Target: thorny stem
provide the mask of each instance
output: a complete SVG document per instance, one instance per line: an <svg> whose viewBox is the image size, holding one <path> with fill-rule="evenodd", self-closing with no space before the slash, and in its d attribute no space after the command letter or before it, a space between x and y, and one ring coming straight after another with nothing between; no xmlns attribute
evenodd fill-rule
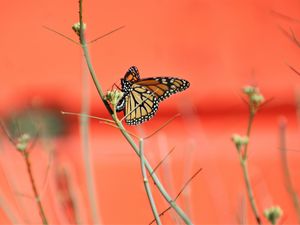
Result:
<svg viewBox="0 0 300 225"><path fill-rule="evenodd" d="M80 42L88 68L99 95L100 95L102 101L116 123L120 130L123 135L132 147L136 153L140 158L139 149L138 147L126 130L123 125L118 119L116 113L111 108L109 104L106 100L102 89L100 84L97 79L96 74L93 68L87 45L84 34L82 14L82 1L84 0L79 0L79 10L80 32ZM183 210L175 203L164 188L156 174L154 173L152 168L149 162L145 158L145 166L152 178L161 193L165 199L176 212L182 219L186 224L193 224Z"/></svg>
<svg viewBox="0 0 300 225"><path fill-rule="evenodd" d="M156 205L153 197L152 194L151 190L147 176L145 166L144 150L143 141L145 140L141 139L139 141L140 156L141 168L144 184L144 185L148 198L152 211L153 214L157 225L161 225L161 223L159 215L157 211Z"/></svg>
<svg viewBox="0 0 300 225"><path fill-rule="evenodd" d="M41 202L41 200L37 190L34 178L32 173L31 164L29 158L29 153L26 151L25 150L23 154L26 164L27 170L30 180L30 182L32 187L33 193L34 191L35 200L39 209L39 212L42 219L44 225L48 225L48 222L44 211L43 206Z"/></svg>
<svg viewBox="0 0 300 225"><path fill-rule="evenodd" d="M258 224L261 224L261 221L254 196L248 172L247 159L247 154L248 144L246 144L244 150L245 151L240 151L239 154L240 163L242 167L244 179L246 186L248 197L249 200L251 205L252 210L255 216L256 220ZM250 136L251 130L253 122L255 115L255 111L252 110L250 106L250 113L248 122L247 135L248 139Z"/></svg>

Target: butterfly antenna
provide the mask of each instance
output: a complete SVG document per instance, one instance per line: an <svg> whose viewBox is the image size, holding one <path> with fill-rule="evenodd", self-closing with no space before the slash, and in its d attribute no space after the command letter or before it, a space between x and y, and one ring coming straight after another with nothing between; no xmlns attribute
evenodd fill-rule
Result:
<svg viewBox="0 0 300 225"><path fill-rule="evenodd" d="M121 89L117 84L116 85L117 81L115 81L110 88L110 91L111 89L112 91L115 86L118 90L122 91L121 90ZM109 89L105 90L108 91Z"/></svg>
<svg viewBox="0 0 300 225"><path fill-rule="evenodd" d="M76 44L76 45L80 45L78 42L67 36L51 28L44 25L42 27L47 30L52 32L70 41Z"/></svg>
<svg viewBox="0 0 300 225"><path fill-rule="evenodd" d="M101 39L111 34L124 28L126 26L124 25L122 26L121 26L109 32L94 39L87 43L89 44L93 43L99 40L100 39Z"/></svg>

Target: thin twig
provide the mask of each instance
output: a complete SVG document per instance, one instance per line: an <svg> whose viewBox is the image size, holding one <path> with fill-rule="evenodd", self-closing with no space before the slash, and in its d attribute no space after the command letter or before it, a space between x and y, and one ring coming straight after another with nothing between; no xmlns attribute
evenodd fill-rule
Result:
<svg viewBox="0 0 300 225"><path fill-rule="evenodd" d="M255 216L255 218L258 224L261 224L261 221L254 196L252 188L250 181L248 170L247 162L247 158L246 161L241 155L240 158L240 165L241 163L244 179L245 182L248 195L248 198L250 202L252 210Z"/></svg>
<svg viewBox="0 0 300 225"><path fill-rule="evenodd" d="M296 19L281 13L274 10L269 11L272 13L270 14L274 14L273 15L285 20L287 20L291 22L293 22L300 23L300 20Z"/></svg>
<svg viewBox="0 0 300 225"><path fill-rule="evenodd" d="M290 32L289 32L285 29L279 25L278 26L279 30L288 38L295 44L298 46L296 47L300 47L300 43L296 36L291 28L290 27Z"/></svg>
<svg viewBox="0 0 300 225"><path fill-rule="evenodd" d="M99 122L109 126L113 127L119 130L119 127L116 125L111 123L105 122L101 122L101 121ZM129 131L127 131L130 135L138 139L141 138L139 137L135 134Z"/></svg>
<svg viewBox="0 0 300 225"><path fill-rule="evenodd" d="M165 213L171 209L171 206L168 207L159 214L159 217L163 216ZM148 224L150 225L154 223L155 221L155 219L154 219Z"/></svg>
<svg viewBox="0 0 300 225"><path fill-rule="evenodd" d="M174 147L165 155L167 156L163 156L165 157L154 167L153 172L149 175L153 175L151 174L154 173L159 167L169 156L175 149L175 147Z"/></svg>
<svg viewBox="0 0 300 225"><path fill-rule="evenodd" d="M77 44L75 45L79 45L81 44L71 38L53 29L44 25L42 27L47 30L59 35L60 36L72 42L73 43Z"/></svg>
<svg viewBox="0 0 300 225"><path fill-rule="evenodd" d="M40 197L38 192L36 186L33 174L32 173L31 164L29 159L29 155L28 152L24 151L23 155L26 163L27 170L30 180L30 182L32 187L33 193L34 191L35 200L39 209L39 212L42 219L44 225L48 225L47 217L46 217Z"/></svg>
<svg viewBox="0 0 300 225"><path fill-rule="evenodd" d="M86 117L95 119L109 123L116 123L112 120L111 120L99 117L89 115L81 113L66 112L62 111L60 112L64 115L73 115L81 117L84 116Z"/></svg>
<svg viewBox="0 0 300 225"><path fill-rule="evenodd" d="M290 65L288 63L287 65L288 67L299 76L300 76L300 72L296 69Z"/></svg>
<svg viewBox="0 0 300 225"><path fill-rule="evenodd" d="M178 117L181 115L179 113L175 115L168 120L161 126L157 129L151 134L143 138L145 140L150 138L160 131L162 129L165 127Z"/></svg>
<svg viewBox="0 0 300 225"><path fill-rule="evenodd" d="M10 135L6 129L2 121L0 121L0 127L4 134L15 147L16 143L15 141Z"/></svg>
<svg viewBox="0 0 300 225"><path fill-rule="evenodd" d="M177 200L184 190L189 184L199 173L200 172L202 171L202 168L201 168L197 170L185 183L174 199L174 203ZM169 210L172 208L170 206L168 207L159 214L159 216L161 216ZM154 221L155 223L155 219L153 220L148 224L151 225Z"/></svg>
<svg viewBox="0 0 300 225"><path fill-rule="evenodd" d="M276 99L273 97L266 99L260 106L258 110L256 111L260 111L273 101Z"/></svg>
<svg viewBox="0 0 300 225"><path fill-rule="evenodd" d="M251 205L252 210L255 216L256 220L258 224L261 224L261 221L254 196L248 172L247 160L248 154L247 150L248 148L248 144L246 144L244 148L244 151L239 152L239 157L242 168L244 179L247 191L249 200ZM250 107L249 110L249 117L248 121L247 134L246 132L248 139L250 136L251 130L253 122L255 116L255 112L252 111Z"/></svg>
<svg viewBox="0 0 300 225"><path fill-rule="evenodd" d="M185 182L183 186L179 192L176 196L174 200L175 202L184 190L189 184L202 170L202 168L201 168L199 169Z"/></svg>
<svg viewBox="0 0 300 225"><path fill-rule="evenodd" d="M250 135L253 122L255 115L255 113L251 112L251 111L250 109L250 113L248 121L247 133L246 133L248 138L250 138ZM248 154L247 149L248 151L248 144L246 144L244 150L242 154L242 158L245 160L247 160Z"/></svg>
<svg viewBox="0 0 300 225"><path fill-rule="evenodd" d="M121 26L109 32L94 39L88 42L88 44L90 44L96 42L96 41L105 37L111 34L124 28L126 26L122 25L124 26Z"/></svg>
<svg viewBox="0 0 300 225"><path fill-rule="evenodd" d="M161 225L160 217L159 216L157 211L156 206L154 199L152 195L151 189L149 183L146 172L144 154L143 139L139 139L139 143L140 155L141 168L143 179L144 185L148 198L155 220L157 224L157 225Z"/></svg>

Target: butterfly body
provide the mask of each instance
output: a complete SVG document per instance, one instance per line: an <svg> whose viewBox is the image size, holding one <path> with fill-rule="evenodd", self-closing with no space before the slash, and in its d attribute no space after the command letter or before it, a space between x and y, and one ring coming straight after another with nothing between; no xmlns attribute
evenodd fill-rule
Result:
<svg viewBox="0 0 300 225"><path fill-rule="evenodd" d="M126 123L130 125L136 125L147 121L153 117L158 109L159 103L171 95L184 90L188 88L190 84L188 81L174 77L155 77L145 78L141 79L138 70L135 66L131 66L121 81L121 90L123 93L123 97L119 101L116 107L117 112L124 111Z"/></svg>

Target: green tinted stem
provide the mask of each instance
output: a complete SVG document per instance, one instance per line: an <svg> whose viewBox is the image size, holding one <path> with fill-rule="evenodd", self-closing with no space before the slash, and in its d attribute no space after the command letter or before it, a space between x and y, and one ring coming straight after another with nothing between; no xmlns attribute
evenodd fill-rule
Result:
<svg viewBox="0 0 300 225"><path fill-rule="evenodd" d="M23 155L25 160L26 165L28 174L30 179L31 186L34 193L35 199L36 202L39 210L39 213L42 219L44 225L48 225L48 223L43 207L40 197L40 196L36 187L35 181L34 178L32 171L31 164L29 158L29 153L25 151Z"/></svg>
<svg viewBox="0 0 300 225"><path fill-rule="evenodd" d="M142 174L145 190L147 194L148 199L157 225L161 225L160 217L157 211L156 205L152 194L151 187L150 187L146 171L145 165L144 150L143 139L140 139L139 142L140 156L141 168Z"/></svg>
<svg viewBox="0 0 300 225"><path fill-rule="evenodd" d="M254 196L252 187L250 181L248 170L247 160L248 154L247 149L248 151L248 144L246 144L244 148L244 151L241 151L239 154L240 159L240 163L242 167L244 179L247 191L248 198L250 202L251 207L256 220L259 225L261 224L261 221ZM252 110L250 106L250 112L248 122L247 133L247 137L250 138L250 135L254 118L255 116L255 111Z"/></svg>

